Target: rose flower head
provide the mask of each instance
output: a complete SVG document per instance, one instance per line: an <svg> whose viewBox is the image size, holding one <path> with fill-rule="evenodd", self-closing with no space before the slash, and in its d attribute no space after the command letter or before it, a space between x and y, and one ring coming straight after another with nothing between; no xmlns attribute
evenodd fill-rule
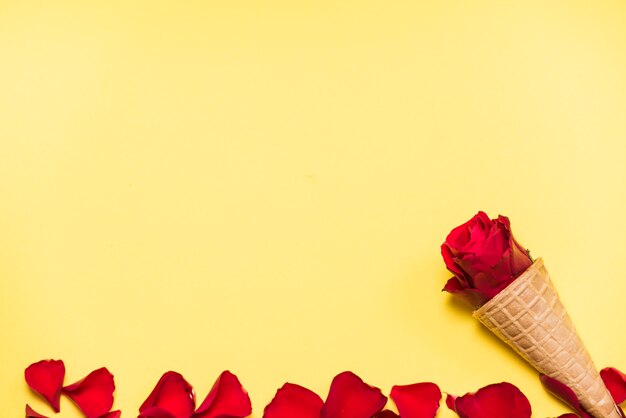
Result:
<svg viewBox="0 0 626 418"><path fill-rule="evenodd" d="M454 275L446 284L443 290L453 293L463 298L475 308L479 307L495 296L512 282L523 272L533 264L527 250L514 239L511 231L509 219L501 215L494 219L490 219L486 213L480 211L470 220L452 230L440 248L447 268Z"/></svg>

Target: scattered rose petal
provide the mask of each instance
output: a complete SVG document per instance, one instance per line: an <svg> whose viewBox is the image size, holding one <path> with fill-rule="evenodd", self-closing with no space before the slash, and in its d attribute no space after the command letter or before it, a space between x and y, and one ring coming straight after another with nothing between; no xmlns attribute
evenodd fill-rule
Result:
<svg viewBox="0 0 626 418"><path fill-rule="evenodd" d="M25 410L25 414L26 418L49 418L35 411L27 404Z"/></svg>
<svg viewBox="0 0 626 418"><path fill-rule="evenodd" d="M62 360L42 360L27 367L25 371L25 379L30 388L44 398L52 407L57 414L60 410L60 398L62 390L65 373L65 367Z"/></svg>
<svg viewBox="0 0 626 418"><path fill-rule="evenodd" d="M189 418L195 410L195 394L191 385L177 372L169 371L162 376L153 390L144 402L139 409L140 414L139 418L169 418L170 416L174 418ZM171 415L162 415L168 413Z"/></svg>
<svg viewBox="0 0 626 418"><path fill-rule="evenodd" d="M63 388L63 392L77 405L87 418L98 418L110 411L113 404L113 393L115 389L114 377L107 369L103 367L92 372L82 380Z"/></svg>
<svg viewBox="0 0 626 418"><path fill-rule="evenodd" d="M325 403L321 411L321 418L370 418L374 416L382 410L386 403L387 399L378 388L367 385L363 380L351 372L344 372L337 375L333 380Z"/></svg>
<svg viewBox="0 0 626 418"><path fill-rule="evenodd" d="M390 396L395 403L402 418L434 418L437 413L442 395L440 389L436 384L428 382L420 383L402 386L393 386L391 391Z"/></svg>
<svg viewBox="0 0 626 418"><path fill-rule="evenodd" d="M382 410L378 415L377 413L376 418L400 418L400 416L394 412L390 410Z"/></svg>
<svg viewBox="0 0 626 418"><path fill-rule="evenodd" d="M161 408L157 407L149 407L144 410L140 412L138 418L177 418L173 414Z"/></svg>
<svg viewBox="0 0 626 418"><path fill-rule="evenodd" d="M583 410L576 395L571 388L557 380L546 375L540 374L540 380L543 385L549 392L572 408L581 418L593 418Z"/></svg>
<svg viewBox="0 0 626 418"><path fill-rule="evenodd" d="M243 418L248 416L252 413L252 408L249 396L236 376L229 371L224 371L218 378L207 396L195 413L193 414L193 418Z"/></svg>
<svg viewBox="0 0 626 418"><path fill-rule="evenodd" d="M571 413L567 413L562 415L561 415L557 418L578 418L580 417L576 414Z"/></svg>
<svg viewBox="0 0 626 418"><path fill-rule="evenodd" d="M98 418L120 418L121 416L121 411L117 410L118 411L112 411L103 415L100 417Z"/></svg>
<svg viewBox="0 0 626 418"><path fill-rule="evenodd" d="M456 412L456 402L457 396L451 395L452 394L447 394L446 399L446 404L449 409L455 412Z"/></svg>
<svg viewBox="0 0 626 418"><path fill-rule="evenodd" d="M285 383L277 392L273 399L265 408L263 418L320 418L320 413L324 403L322 399L315 393L308 389L298 385L289 383Z"/></svg>
<svg viewBox="0 0 626 418"><path fill-rule="evenodd" d="M462 418L531 418L531 407L527 398L517 387L509 383L503 382L502 383L489 385L480 389L475 393L469 393L456 399L455 405L457 414Z"/></svg>
<svg viewBox="0 0 626 418"><path fill-rule="evenodd" d="M600 371L600 375L612 396L616 404L620 404L626 400L626 374L625 374L614 368L605 368Z"/></svg>

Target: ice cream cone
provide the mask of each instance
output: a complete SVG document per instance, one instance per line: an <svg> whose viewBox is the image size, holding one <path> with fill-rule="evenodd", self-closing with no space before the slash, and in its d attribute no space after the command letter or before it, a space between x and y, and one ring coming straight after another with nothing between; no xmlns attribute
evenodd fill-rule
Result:
<svg viewBox="0 0 626 418"><path fill-rule="evenodd" d="M473 316L510 346L540 372L557 380L571 388L577 396L583 408L595 418L619 418L623 416L610 395L563 305L544 265L542 259L538 259L513 282L493 298L474 312Z"/></svg>

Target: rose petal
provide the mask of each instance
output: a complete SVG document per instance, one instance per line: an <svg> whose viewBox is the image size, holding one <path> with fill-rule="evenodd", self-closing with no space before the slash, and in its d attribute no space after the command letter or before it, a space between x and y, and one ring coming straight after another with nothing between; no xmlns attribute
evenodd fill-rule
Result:
<svg viewBox="0 0 626 418"><path fill-rule="evenodd" d="M118 411L112 411L105 414L98 418L120 418L121 416L121 411L117 410Z"/></svg>
<svg viewBox="0 0 626 418"><path fill-rule="evenodd" d="M321 411L321 418L371 418L383 409L387 401L387 399L378 388L367 385L363 380L351 372L344 372L337 375L333 380L325 403Z"/></svg>
<svg viewBox="0 0 626 418"><path fill-rule="evenodd" d="M394 412L390 410L384 410L377 414L375 418L400 418L400 416Z"/></svg>
<svg viewBox="0 0 626 418"><path fill-rule="evenodd" d="M504 229L508 232L509 238L509 246L511 250L510 260L511 262L510 266L512 274L516 277L518 276L532 265L532 261L526 248L520 245L513 236L508 217L500 215L499 216L496 221Z"/></svg>
<svg viewBox="0 0 626 418"><path fill-rule="evenodd" d="M446 406L451 410L455 412L456 412L456 402L457 396L451 395L452 394L447 394L446 399Z"/></svg>
<svg viewBox="0 0 626 418"><path fill-rule="evenodd" d="M443 290L453 294L458 297L459 297L475 309L481 306L489 300L489 298L485 296L483 292L476 290L477 289L466 288L460 283L457 277L451 277L446 284Z"/></svg>
<svg viewBox="0 0 626 418"><path fill-rule="evenodd" d="M492 221L488 221L487 223L483 222L478 222L469 228L470 238L459 250L457 253L459 255L468 253L472 253L479 252L484 242L488 240L489 236L493 233L494 229L494 225Z"/></svg>
<svg viewBox="0 0 626 418"><path fill-rule="evenodd" d="M450 248L444 243L441 247L441 253L447 268L451 272L458 278L459 282L463 284L463 287L467 287L469 286L466 275L460 267L456 264L454 256Z"/></svg>
<svg viewBox="0 0 626 418"><path fill-rule="evenodd" d="M25 379L30 388L44 398L52 407L57 414L60 410L60 398L62 390L65 373L65 368L62 360L42 360L27 367L25 371Z"/></svg>
<svg viewBox="0 0 626 418"><path fill-rule="evenodd" d="M35 411L27 404L25 408L25 414L26 418L48 418L48 417L38 413L38 412Z"/></svg>
<svg viewBox="0 0 626 418"><path fill-rule="evenodd" d="M324 403L322 399L315 393L308 389L298 385L289 383L285 383L278 391L270 403L265 407L264 411L263 418L320 418L320 413Z"/></svg>
<svg viewBox="0 0 626 418"><path fill-rule="evenodd" d="M498 227L499 224L495 223L486 238L481 241L476 242L472 252L480 257L483 263L489 266L495 266L501 258L504 253L509 247L509 232Z"/></svg>
<svg viewBox="0 0 626 418"><path fill-rule="evenodd" d="M455 276L452 276L446 283L446 284L442 290L445 291L452 293L462 292L469 289L468 288L466 284L465 284Z"/></svg>
<svg viewBox="0 0 626 418"><path fill-rule="evenodd" d="M527 398L517 387L509 383L503 382L502 383L489 385L480 389L475 393L469 393L461 397L457 398L455 403L456 411L461 418L531 418L531 407Z"/></svg>
<svg viewBox="0 0 626 418"><path fill-rule="evenodd" d="M433 418L437 413L442 395L440 389L436 384L427 382L401 386L393 386L391 390L390 396L395 403L402 418Z"/></svg>
<svg viewBox="0 0 626 418"><path fill-rule="evenodd" d="M540 380L544 387L546 389L556 397L572 408L580 417L587 418L593 418L589 414L584 411L576 395L571 388L557 380L546 375L540 374Z"/></svg>
<svg viewBox="0 0 626 418"><path fill-rule="evenodd" d="M195 410L195 393L191 385L177 372L169 371L164 373L153 390L144 402L139 409L140 417L144 418L151 417L151 418L164 417L163 412L156 411L150 409L155 407L170 413L173 418L189 418Z"/></svg>
<svg viewBox="0 0 626 418"><path fill-rule="evenodd" d="M252 411L251 403L248 394L243 387L236 376L229 371L224 371L218 378L207 396L198 409L193 415L194 418L243 418L249 416Z"/></svg>
<svg viewBox="0 0 626 418"><path fill-rule="evenodd" d="M567 413L559 416L558 418L578 418L580 417L576 414L571 413Z"/></svg>
<svg viewBox="0 0 626 418"><path fill-rule="evenodd" d="M446 238L445 243L448 244L453 253L458 253L461 249L467 245L471 238L471 231L475 232L488 230L491 225L491 221L486 213L480 210L475 216L465 223L453 229Z"/></svg>
<svg viewBox="0 0 626 418"><path fill-rule="evenodd" d="M511 252L507 249L501 255L501 259L494 265L487 264L480 253L476 254L466 254L458 259L458 265L466 274L469 277L468 282L474 288L484 288L488 289L497 286L506 285L514 280L511 274L509 264L509 259L508 254Z"/></svg>
<svg viewBox="0 0 626 418"><path fill-rule="evenodd" d="M605 368L600 371L600 375L606 386L609 391L614 399L615 403L620 404L626 400L626 374L625 374L614 368Z"/></svg>
<svg viewBox="0 0 626 418"><path fill-rule="evenodd" d="M82 380L63 388L63 392L78 406L87 418L97 418L109 412L113 404L113 393L115 389L114 377L107 369L103 367L92 372Z"/></svg>
<svg viewBox="0 0 626 418"><path fill-rule="evenodd" d="M475 288L486 300L490 300L498 294L511 283L514 279L511 275L504 279L503 276L497 277L487 272L478 272L474 278Z"/></svg>
<svg viewBox="0 0 626 418"><path fill-rule="evenodd" d="M475 223L474 218L472 218L464 224L458 226L451 230L443 243L448 246L453 254L457 255L459 252L466 244L469 240L471 236L470 231L472 227Z"/></svg>
<svg viewBox="0 0 626 418"><path fill-rule="evenodd" d="M177 418L172 413L164 409L157 407L149 407L140 412L138 418Z"/></svg>
<svg viewBox="0 0 626 418"><path fill-rule="evenodd" d="M502 281L502 278L496 275L492 275L485 266L484 271L480 271L474 272L473 281L473 288L483 291L488 291L492 289L501 287L506 281Z"/></svg>

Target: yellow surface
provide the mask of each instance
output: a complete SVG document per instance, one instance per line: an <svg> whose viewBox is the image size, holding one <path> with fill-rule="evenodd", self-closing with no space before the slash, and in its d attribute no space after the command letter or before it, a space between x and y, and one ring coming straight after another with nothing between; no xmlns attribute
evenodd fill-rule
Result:
<svg viewBox="0 0 626 418"><path fill-rule="evenodd" d="M626 367L626 334L623 325L626 260L626 8L623 1L321 2L265 1L183 2L0 2L0 409L5 417L20 417L27 402L46 415L51 411L26 388L22 372L29 363L48 357L66 361L68 384L100 366L107 366L117 378L116 406L131 418L164 371L179 370L195 387L201 401L221 370L232 369L250 392L257 418L284 381L298 382L325 396L332 375L349 369L388 392L392 385L432 380L456 395L496 382L511 381L530 398L536 417L555 416L567 410L542 390L534 372L472 319L468 311L439 291L448 277L438 250L448 231L480 210L508 215L519 240L543 258L598 366ZM80 416L64 399L62 417ZM444 406L438 417L454 416Z"/></svg>

